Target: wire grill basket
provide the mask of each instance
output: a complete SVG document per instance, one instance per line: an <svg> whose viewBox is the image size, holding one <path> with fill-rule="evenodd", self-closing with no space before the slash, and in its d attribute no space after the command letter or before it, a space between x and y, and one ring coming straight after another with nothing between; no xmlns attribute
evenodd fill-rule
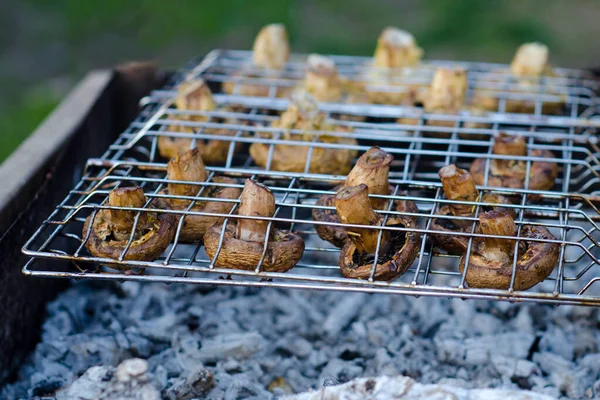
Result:
<svg viewBox="0 0 600 400"><path fill-rule="evenodd" d="M293 55L285 70L274 76L246 69L252 53L241 51L213 51L201 60L193 62L177 74L167 86L145 97L140 115L101 158L89 160L82 179L22 248L31 258L23 273L34 276L148 281L314 289L544 302L557 304L600 305L600 189L600 152L595 134L600 121L596 120L598 82L583 71L556 69L555 77L540 79L533 91L521 91L504 71L505 65L432 61L398 79L400 83L427 85L436 67L457 65L467 69L470 96L478 89L489 89L498 100L498 109L482 114L428 114L418 107L382 105L323 103L318 106L340 130L326 133L335 137L357 139L354 145L317 141L321 131L302 131L305 141L286 140L285 131L269 126L288 105L288 99L275 97L281 87L294 87L303 77L305 56ZM207 201L207 190L216 187L243 187L245 177L254 179L268 186L275 196L277 208L269 228L285 228L300 235L307 245L301 261L287 273L264 272L260 262L253 271L216 268L200 244L183 244L176 240L156 261L148 262L106 259L91 257L84 245L89 238L82 229L86 217L108 207L107 198L111 189L133 185L141 186L149 199L144 207L132 210L183 215L216 215L235 222L239 200L223 200L235 205L229 214L204 213L190 209L177 211L157 209L152 199L179 197L163 193L168 182L165 163L156 146L161 137L192 139L190 145L212 138L230 143L224 165L208 167L208 180L198 184L198 195L182 198L196 202ZM475 209L474 217L461 217L475 226L478 214L491 205L481 199L485 193L504 194L512 199L519 239L523 225L545 226L556 239L547 241L560 244L559 262L547 279L528 291L515 291L514 275L507 290L469 288L458 268L458 257L439 253L430 242L432 220L443 217L439 210L444 205L458 202L445 199L437 171L450 163L467 170L475 158L486 159L486 172L492 159L513 159L526 162L528 177L532 163L542 160L531 153L537 150L550 150L555 156L546 160L557 164L559 173L552 190L530 190L527 181L523 189L491 187L486 180L479 188L481 197L470 203ZM359 154L377 145L395 157L390 169L391 200L413 200L418 208L416 229L422 238L418 256L406 274L391 282L343 278L338 265L339 249L318 238L314 227L333 223L313 221L311 215L320 196L332 193L345 177L310 172L311 157L318 149L356 150ZM173 104L177 86L183 81L201 77L211 85L218 106L237 106L208 112L177 110ZM281 172L272 168L272 148L280 144L309 148L304 173ZM368 90L396 90L394 85L383 86L361 75L369 58L333 56L341 75L350 79L364 80ZM527 139L527 155L520 157L492 154L493 138L500 131ZM248 154L248 146L259 142L271 149L264 167L258 166ZM264 97L241 96L235 88L242 84L258 84L270 88ZM506 113L508 100L532 101L532 113ZM564 106L559 114L546 114L544 103L560 101ZM57 271L48 267L52 260L70 260L69 266ZM233 83L233 95L219 92L223 83ZM485 236L478 233L455 233L469 238L469 252L474 238ZM108 263L131 268L126 272L101 267ZM361 120L336 118L341 114L359 116ZM217 175L233 178L232 182L215 181ZM379 230L408 231L397 227L375 227ZM413 123L399 124L397 117L411 118ZM389 209L378 212L388 217L398 213ZM205 116L202 122L180 116ZM428 124L431 120L444 121L443 126ZM182 127L191 128L194 133L184 132ZM207 132L218 128L220 133Z"/></svg>

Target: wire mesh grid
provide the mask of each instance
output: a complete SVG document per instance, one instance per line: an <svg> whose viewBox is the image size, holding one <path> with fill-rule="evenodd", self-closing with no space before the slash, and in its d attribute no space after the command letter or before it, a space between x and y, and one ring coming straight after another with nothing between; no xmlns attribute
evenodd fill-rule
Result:
<svg viewBox="0 0 600 400"><path fill-rule="evenodd" d="M264 98L222 94L218 83L236 73L247 58L248 52L217 51L183 69L167 86L144 99L142 113L100 159L89 160L84 176L23 248L32 258L23 271L31 276L106 279L301 288L531 301L561 304L600 305L598 207L600 184L600 153L595 136L595 98L592 91L583 98L572 94L590 91L597 83L577 71L557 70L562 86L573 89L561 115L543 115L543 95L536 99L535 111L530 115L505 113L507 98L499 98L499 110L480 117L462 113L455 115L428 115L418 108L382 105L319 104L334 131L284 130L270 126L289 103L286 98L276 98L278 80L268 80L269 96ZM300 262L287 273L265 272L260 262L253 271L216 268L200 243L186 244L175 241L156 261L146 262L106 259L90 256L85 247L87 237L82 225L88 216L110 208L106 197L113 188L135 185L143 187L149 202L132 211L220 217L227 223L243 218L235 214L240 200L215 200L232 203L231 213L205 213L191 205L184 211L157 209L155 199L181 199L162 190L171 182L166 175L166 159L160 156L159 140L184 140L190 148L218 140L227 152L221 165L208 167L208 180L198 184L198 195L183 198L197 203L209 200L210 188L227 187L243 188L244 178L252 178L268 186L275 196L277 208L269 229L287 229L302 236L307 246ZM526 170L524 188L492 187L485 178L478 200L467 204L474 205L474 216L462 217L474 227L479 213L493 206L481 199L485 193L503 194L513 201L518 243L525 242L520 236L521 228L528 225L547 227L555 239L535 239L531 242L560 243L560 258L550 277L528 291L514 291L514 267L509 290L469 288L458 268L459 257L438 252L430 241L432 220L448 218L439 211L443 205L456 203L445 198L437 172L441 167L453 163L466 170L477 158L485 160L486 177L492 160L512 159L523 164ZM391 282L343 278L338 265L340 250L317 236L315 226L333 223L311 220L313 210L328 208L317 204L319 197L332 193L345 176L315 173L311 165L314 153L328 151L361 153L376 145L395 156L388 177L395 190L385 198L393 202L412 199L418 207L418 213L397 212L391 207L378 213L388 218L395 215L415 217L420 238L419 253L406 274ZM206 112L178 110L173 106L174 88L182 81L199 77L211 82L218 109ZM282 172L273 167L273 154L280 145L306 151L303 172ZM532 164L543 160L557 164L559 172L553 188L543 191L528 188ZM527 156L519 157L493 154L493 139L500 132L526 138ZM463 64L475 78L504 68L493 64ZM367 59L352 57L335 57L341 73L366 63ZM267 151L266 161L260 166L249 156L248 147L261 144ZM57 271L47 267L51 261L35 262L40 259L70 261L70 268L63 266ZM402 236L409 228L384 226L372 228ZM469 238L469 247L484 234L473 232L452 234ZM302 57L292 57L290 71L300 70ZM531 153L542 150L552 151L553 158L541 158ZM125 272L100 266L108 263L129 269ZM214 179L219 176L231 177L231 183ZM409 123L397 123L398 116L410 119ZM301 134L301 139L290 140L289 134ZM334 140L321 141L323 133ZM361 119L345 119L348 114ZM429 66L443 65L434 61Z"/></svg>

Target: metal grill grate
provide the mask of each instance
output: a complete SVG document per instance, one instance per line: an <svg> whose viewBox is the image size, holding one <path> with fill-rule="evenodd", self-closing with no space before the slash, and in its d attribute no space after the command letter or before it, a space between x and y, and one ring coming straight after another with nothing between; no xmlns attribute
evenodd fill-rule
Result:
<svg viewBox="0 0 600 400"><path fill-rule="evenodd" d="M279 86L295 86L302 77L304 56L295 56L278 77L246 78L235 75L248 63L250 53L239 51L214 51L199 62L194 62L174 77L170 84L147 97L140 115L101 158L89 160L84 176L24 247L24 252L32 257L23 272L35 276L263 286L496 299L600 306L600 229L599 225L600 153L594 133L600 122L595 119L597 82L581 71L557 69L555 77L540 80L536 94L518 92L500 64L429 62L402 82L427 84L435 67L442 65L459 65L467 69L470 88L494 89L499 109L483 115L472 115L467 112L451 115L429 115L417 107L324 103L319 106L328 116L346 114L366 117L365 122L331 119L333 126L352 128L352 133L326 132L331 136L357 139L357 145L317 142L320 131L301 131L313 139L306 141L284 140L285 131L268 126L288 104L287 98L274 98ZM243 187L244 178L252 178L267 185L276 196L277 208L275 216L269 219L274 225L300 234L306 242L306 250L299 264L286 273L263 272L260 263L254 271L215 268L201 245L178 244L170 246L160 258L152 262L98 259L88 254L82 233L83 223L90 214L106 208L110 189L134 184L143 187L149 200L173 196L160 192L167 185L166 162L158 153L157 144L160 137L193 139L191 143L208 139L217 139L230 143L226 162L221 167L208 167L209 179L198 185L200 192L187 200L207 201L205 190L212 187ZM453 163L467 170L474 159L485 158L487 171L492 159L513 159L525 161L529 173L532 163L541 159L532 155L533 150L551 150L560 171L553 189L548 191L530 190L526 179L525 189L511 189L479 186L480 194L499 193L513 197L517 227L527 224L545 226L562 246L558 264L549 278L528 291L514 291L514 278L509 290L477 289L465 287L465 275L458 272L458 257L437 253L428 240L432 219L441 218L439 207L454 202L444 199L437 171L443 166ZM419 207L417 232L422 236L419 255L407 273L391 282L342 278L338 265L339 250L316 236L315 225L329 223L312 221L311 216L319 196L333 193L333 187L345 177L311 173L289 173L272 170L271 154L265 167L257 166L247 152L251 143L265 143L270 149L279 144L309 148L304 171L308 171L315 148L356 149L360 154L376 144L395 156L390 171L390 184L394 186L392 200L413 200ZM226 109L208 112L177 110L173 105L176 85L184 80L201 77L211 84L217 93L222 82L257 83L269 86L268 97L214 94L218 106L235 105L237 112ZM523 157L492 155L493 137L500 131L526 138L528 154ZM336 56L335 60L341 74L356 79L369 58ZM533 114L515 114L504 112L508 99L530 100L535 102ZM50 271L35 261L41 258L71 260L72 268L60 272ZM562 115L543 115L544 101L556 101L557 94L565 103ZM108 261L125 266L146 268L143 273L126 273L99 267ZM133 210L192 215L207 214L195 211L168 211L156 209L149 201L143 208ZM235 178L235 184L214 182L215 175ZM207 116L207 121L181 120L182 115ZM398 125L395 121L399 116L414 119L415 123ZM233 221L239 200L230 200L235 206L231 214L218 214ZM476 216L487 204L479 200L474 203ZM443 126L427 125L430 120L449 121ZM380 230L401 231L406 228L376 227ZM181 133L181 126L191 127L194 133ZM206 133L209 128L219 128L223 134ZM528 194L539 196L539 201L529 201ZM470 123L484 124L482 128L468 127ZM260 137L255 134L269 132L271 137ZM475 224L477 217L463 217ZM388 210L380 213L392 216L395 212ZM475 234L464 234L471 238L483 236Z"/></svg>

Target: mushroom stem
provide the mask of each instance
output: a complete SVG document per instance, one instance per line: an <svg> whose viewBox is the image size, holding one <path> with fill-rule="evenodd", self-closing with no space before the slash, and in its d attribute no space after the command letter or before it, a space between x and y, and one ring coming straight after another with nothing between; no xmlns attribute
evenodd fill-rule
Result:
<svg viewBox="0 0 600 400"><path fill-rule="evenodd" d="M459 69L438 68L435 72L424 107L426 111L448 111L455 112L463 107L467 88L467 79L465 70Z"/></svg>
<svg viewBox="0 0 600 400"><path fill-rule="evenodd" d="M112 190L109 194L108 204L113 207L128 208L143 208L147 199L141 187L125 187ZM137 211L131 211L111 209L107 210L111 221L116 231L121 232L130 232L132 228ZM140 221L138 222L138 226L142 225L142 221L141 219L146 214L142 213L140 216Z"/></svg>
<svg viewBox="0 0 600 400"><path fill-rule="evenodd" d="M205 182L207 178L207 174L205 168L199 149L195 148L170 160L167 165L167 174L169 180L196 182ZM200 189L200 185L192 185L169 183L168 190L170 195L183 196L196 196ZM178 200L172 199L171 204L179 206L186 206L191 201L187 200Z"/></svg>
<svg viewBox="0 0 600 400"><path fill-rule="evenodd" d="M307 60L305 85L305 89L319 101L337 101L341 96L341 83L336 66L333 60L327 57L315 54L311 54Z"/></svg>
<svg viewBox="0 0 600 400"><path fill-rule="evenodd" d="M393 161L393 156L378 147L372 147L358 159L357 163L348 175L344 186L356 186L363 184L367 184L369 194L384 195L389 195L389 185L388 176L391 162ZM383 209L387 206L388 200L380 198L370 198L371 206L375 209Z"/></svg>
<svg viewBox="0 0 600 400"><path fill-rule="evenodd" d="M255 66L268 69L282 69L289 58L290 50L286 30L284 24L269 24L261 29L254 42L253 49L253 62Z"/></svg>
<svg viewBox="0 0 600 400"><path fill-rule="evenodd" d="M191 82L183 82L174 103L178 109L183 110L208 111L214 110L216 106L210 89L204 80L198 79ZM197 116L190 118L193 120L198 120L203 121L208 118L204 116Z"/></svg>
<svg viewBox="0 0 600 400"><path fill-rule="evenodd" d="M378 39L377 45L374 56L374 66L382 68L399 68L412 66L418 63L421 57L423 52L416 44L414 37L408 32L392 27L386 27L380 35Z"/></svg>
<svg viewBox="0 0 600 400"><path fill-rule="evenodd" d="M362 185L345 187L336 194L336 210L341 222L345 224L370 225L379 225L380 221L379 217L375 213L368 198L368 187L364 184L360 184ZM377 249L377 242L379 234L379 230L375 229L359 228L347 228L348 235L356 247L359 253L374 254ZM380 244L381 253L386 253L390 245L390 233L387 231L383 231Z"/></svg>
<svg viewBox="0 0 600 400"><path fill-rule="evenodd" d="M472 177L468 171L459 168L452 164L440 169L438 173L441 179L445 196L449 200L476 202L479 194ZM456 204L448 204L453 215L458 216L467 216L472 215L474 206L470 205Z"/></svg>
<svg viewBox="0 0 600 400"><path fill-rule="evenodd" d="M502 211L496 210L481 213L479 217L481 233L488 235L511 236L516 236L517 229L513 219L510 215ZM487 237L482 239L487 253L491 259L495 255L500 258L511 257L514 253L514 240Z"/></svg>
<svg viewBox="0 0 600 400"><path fill-rule="evenodd" d="M549 52L547 46L540 43L526 43L519 47L511 63L511 71L514 75L521 76L539 76L543 74L548 65L548 56Z"/></svg>
<svg viewBox="0 0 600 400"><path fill-rule="evenodd" d="M513 136L502 133L499 133L494 139L493 153L497 155L520 156L525 156L527 153L527 148L525 139L520 136ZM493 161L498 167L505 168L503 167L510 168L514 164L514 160L502 160L498 159Z"/></svg>
<svg viewBox="0 0 600 400"><path fill-rule="evenodd" d="M246 179L244 187L240 199L240 205L238 210L238 214L244 216L269 217L273 216L276 208L274 195L267 187L251 179ZM237 226L237 239L247 241L264 242L267 238L267 228L270 221L253 219L247 219L239 218ZM270 232L272 236L273 228Z"/></svg>

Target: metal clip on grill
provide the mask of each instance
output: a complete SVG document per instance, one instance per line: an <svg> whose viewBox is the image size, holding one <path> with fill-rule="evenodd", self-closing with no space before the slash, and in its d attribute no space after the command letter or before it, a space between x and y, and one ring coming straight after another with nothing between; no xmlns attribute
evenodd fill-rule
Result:
<svg viewBox="0 0 600 400"><path fill-rule="evenodd" d="M330 120L337 129L326 134L339 139L356 139L356 144L344 144L344 140L325 142L316 140L323 131L291 131L269 126L288 105L287 97L275 97L281 90L295 86L303 77L306 56L293 55L284 70L276 77L254 70L249 78L237 74L248 62L252 53L243 51L215 51L178 73L166 87L147 96L139 116L100 159L90 159L82 179L22 249L31 259L24 268L24 273L33 276L267 287L296 288L413 295L423 295L600 306L600 197L600 150L597 144L597 90L600 83L582 71L555 69L555 77L541 79L533 90L521 91L502 70L503 65L433 61L397 80L401 84L428 85L436 66L459 66L467 69L469 96L484 88L497 97L498 110L481 114L429 114L417 107L321 103L319 108L329 116L342 114L362 117ZM282 227L301 236L307 245L300 263L286 273L264 271L264 252L254 271L216 268L200 243L172 245L155 261L131 261L122 255L117 260L92 257L85 248L84 222L89 215L109 208L107 201L110 189L134 185L142 187L149 201L134 210L192 216L220 216L227 222L238 220L239 199L211 199L231 204L227 213L194 211L193 206L170 212L155 206L155 199L208 201L206 190L217 187L243 189L245 177L265 184L275 196L276 210L269 228ZM401 215L417 218L417 227L374 226L380 232L418 232L421 238L418 255L406 273L390 282L342 277L338 263L340 250L317 236L315 227L341 224L311 220L314 209L336 209L316 204L320 196L335 194L334 187L346 177L309 171L314 154L324 149L355 150L360 154L377 145L394 156L388 180L394 191L382 199L414 201L419 212L377 211L386 218ZM444 205L460 204L473 206L473 216L452 216L452 221L470 226L466 231L451 234L468 238L467 254L473 250L475 241L487 236L476 229L477 217L490 205L483 200L489 192L512 198L516 235L502 238L523 242L522 227L529 225L547 228L555 239L527 239L542 243L557 243L560 247L558 261L550 276L530 290L517 290L514 258L509 288L501 289L470 288L466 283L467 266L460 273L458 256L442 254L431 245L432 221L449 217L439 212ZM223 165L207 167L208 179L198 185L198 196L178 196L164 191L170 181L166 174L166 159L159 155L158 143L161 138L191 139L190 146L211 138L229 143ZM478 187L480 196L473 202L445 199L437 170L449 164L468 170L475 159L483 159L485 181ZM223 84L234 85L232 94L214 94L217 111L197 112L176 109L173 104L178 84L200 77L218 92ZM526 162L525 189L492 187L487 177L493 159ZM309 148L303 173L282 172L273 168L273 147L280 144ZM531 164L544 160L559 165L554 187L545 191L529 188ZM527 153L521 157L493 154L494 138L500 131L525 138ZM342 76L357 80L369 58L332 56ZM249 144L262 143L268 149L265 167L258 166L247 152ZM239 96L240 84L268 86L268 97ZM46 269L40 259L70 260L73 268L59 272ZM533 113L509 113L506 106L511 100L530 101ZM560 115L546 113L546 104L559 101L565 104ZM365 80L368 90L393 91L397 88ZM143 273L131 273L99 267L108 263L123 269L144 268ZM540 158L537 152L548 150L555 158ZM304 140L289 140L288 134L302 133ZM398 118L413 119L410 124L397 123ZM177 225L176 239L181 236L182 223ZM215 176L226 176L233 180L216 180ZM218 253L224 240L222 230ZM444 123L429 124L433 120Z"/></svg>

